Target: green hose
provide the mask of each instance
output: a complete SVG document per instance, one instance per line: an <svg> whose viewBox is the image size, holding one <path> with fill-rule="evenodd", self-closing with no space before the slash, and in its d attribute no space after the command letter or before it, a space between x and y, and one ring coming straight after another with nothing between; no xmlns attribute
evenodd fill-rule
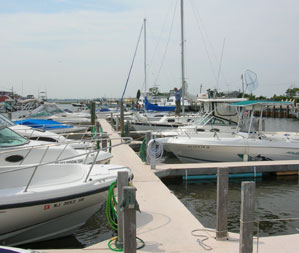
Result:
<svg viewBox="0 0 299 253"><path fill-rule="evenodd" d="M143 162L146 162L146 138L144 138L140 147L139 154L139 156Z"/></svg>
<svg viewBox="0 0 299 253"><path fill-rule="evenodd" d="M114 182L109 186L108 191L108 193L106 205L106 215L108 223L113 230L117 231L118 229L117 216L117 212L116 207L118 203L115 197L114 190L116 186L116 182ZM110 250L118 252L122 252L124 248L118 248L120 247L115 244L116 240L117 242L118 236L114 237L108 242L108 246ZM140 246L137 247L137 250L142 248L146 245L145 244L143 240L137 237L135 238L140 242ZM112 247L112 242L114 242L114 247Z"/></svg>
<svg viewBox="0 0 299 253"><path fill-rule="evenodd" d="M108 193L106 205L106 216L108 223L111 227L113 230L117 231L118 227L117 222L117 213L116 209L117 203L114 193L114 189L116 184L116 182L114 182L109 186L108 191Z"/></svg>

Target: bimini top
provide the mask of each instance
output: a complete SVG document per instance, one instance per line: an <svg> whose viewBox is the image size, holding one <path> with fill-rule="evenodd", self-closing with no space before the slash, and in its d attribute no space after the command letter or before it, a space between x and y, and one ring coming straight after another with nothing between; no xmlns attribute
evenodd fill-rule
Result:
<svg viewBox="0 0 299 253"><path fill-rule="evenodd" d="M261 100L249 100L245 101L242 101L230 104L230 106L244 107L248 106L261 105L267 106L284 105L293 105L293 103L289 101L279 101Z"/></svg>

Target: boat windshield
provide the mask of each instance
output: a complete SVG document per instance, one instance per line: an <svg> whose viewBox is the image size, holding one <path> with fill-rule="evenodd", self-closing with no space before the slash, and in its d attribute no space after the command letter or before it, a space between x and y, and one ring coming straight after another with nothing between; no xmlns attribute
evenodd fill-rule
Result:
<svg viewBox="0 0 299 253"><path fill-rule="evenodd" d="M55 104L43 104L31 112L30 118L31 117L42 117L51 116L55 114L62 113L64 113L65 112L61 109Z"/></svg>
<svg viewBox="0 0 299 253"><path fill-rule="evenodd" d="M23 145L28 143L30 141L10 129L4 126L1 126L0 129L0 147L9 147Z"/></svg>
<svg viewBox="0 0 299 253"><path fill-rule="evenodd" d="M230 120L224 119L226 118L221 118L210 115L211 116L206 117L202 117L198 119L197 119L193 122L198 125L205 125L222 126L232 126L230 125L236 126L237 124L237 123Z"/></svg>
<svg viewBox="0 0 299 253"><path fill-rule="evenodd" d="M7 118L1 114L0 115L0 126L8 126L6 127L14 126L15 124Z"/></svg>

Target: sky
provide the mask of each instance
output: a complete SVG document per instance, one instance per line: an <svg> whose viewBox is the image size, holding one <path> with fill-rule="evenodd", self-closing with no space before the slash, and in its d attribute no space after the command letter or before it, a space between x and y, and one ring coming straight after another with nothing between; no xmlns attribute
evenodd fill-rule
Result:
<svg viewBox="0 0 299 253"><path fill-rule="evenodd" d="M137 90L145 90L145 79L144 62L146 62L146 89L157 86L162 93L181 86L181 47L180 0L174 0L35 0L0 0L0 90L12 90L23 96L31 94L37 96L39 92L47 92L48 98L67 98L88 99L104 97L120 98L126 85L125 97L136 97ZM256 74L258 85L248 87L249 91L258 96L262 95L267 97L284 94L288 88L299 87L299 2L295 0L274 1L265 0L238 1L234 0L184 0L184 26L185 70L189 93L197 94L213 88L223 91L242 90L241 74L245 75L246 70ZM140 32L146 18L146 59L144 55L144 34ZM136 58L132 60L137 47ZM137 48L138 37L141 35Z"/></svg>

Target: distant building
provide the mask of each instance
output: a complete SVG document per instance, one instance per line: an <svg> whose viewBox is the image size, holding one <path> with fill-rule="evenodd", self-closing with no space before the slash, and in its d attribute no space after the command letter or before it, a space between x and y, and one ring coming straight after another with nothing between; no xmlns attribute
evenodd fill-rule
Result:
<svg viewBox="0 0 299 253"><path fill-rule="evenodd" d="M11 101L13 100L13 97L14 95L12 91L0 91L0 102Z"/></svg>

